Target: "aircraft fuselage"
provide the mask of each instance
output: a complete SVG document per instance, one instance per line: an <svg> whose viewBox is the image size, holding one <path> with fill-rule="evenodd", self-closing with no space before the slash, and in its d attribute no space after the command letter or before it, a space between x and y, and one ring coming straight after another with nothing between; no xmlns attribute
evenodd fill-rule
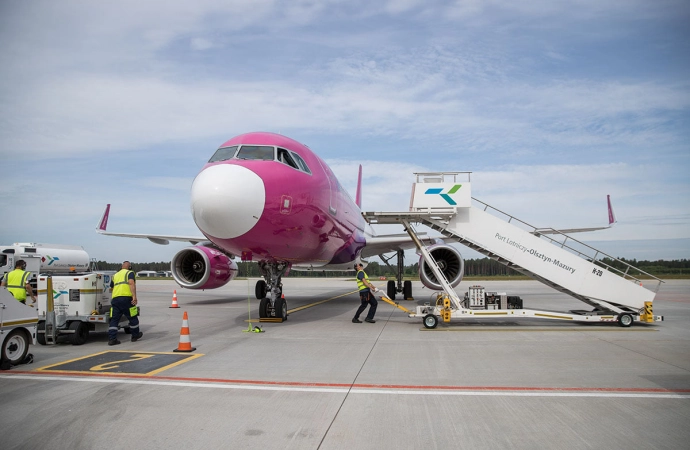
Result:
<svg viewBox="0 0 690 450"><path fill-rule="evenodd" d="M196 177L192 186L191 207L194 219L201 232L212 242L227 252L240 256L243 260L266 261L284 261L292 264L318 266L348 263L356 259L366 243L363 233L365 222L358 207L344 190L327 164L307 147L287 137L271 133L249 133L235 137L224 143Z"/></svg>

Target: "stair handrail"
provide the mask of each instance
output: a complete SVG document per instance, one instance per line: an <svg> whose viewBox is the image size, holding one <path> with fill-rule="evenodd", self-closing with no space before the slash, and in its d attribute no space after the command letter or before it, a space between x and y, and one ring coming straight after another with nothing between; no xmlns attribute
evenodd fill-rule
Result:
<svg viewBox="0 0 690 450"><path fill-rule="evenodd" d="M490 209L508 217L507 223L511 223L514 220L532 229L532 231L527 231L539 238L546 238L549 242L562 248L567 248L576 255L621 276L625 279L631 279L641 285L641 280L627 273L631 268L652 279L658 282L654 292L658 292L660 286L664 281L626 262L605 253L566 234L552 228L538 228L522 220L488 204L472 196L472 200L484 205L484 212ZM595 252L593 256L588 255L566 244L569 239ZM599 255L621 264L625 266L625 272L598 259ZM557 240L538 231L548 230L550 234L560 235L564 237L563 242Z"/></svg>

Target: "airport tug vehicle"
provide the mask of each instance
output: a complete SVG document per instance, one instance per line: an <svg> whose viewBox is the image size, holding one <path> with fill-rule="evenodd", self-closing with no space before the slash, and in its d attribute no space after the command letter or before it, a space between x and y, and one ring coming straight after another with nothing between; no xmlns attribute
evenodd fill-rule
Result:
<svg viewBox="0 0 690 450"><path fill-rule="evenodd" d="M580 322L611 322L627 328L635 322L649 323L663 320L663 316L653 316L653 300L663 281L554 229L535 227L476 199L471 196L470 172L441 172L437 173L416 173L416 181L413 185L409 212L364 212L363 216L369 223L402 224L416 245L432 277L442 287L443 292L436 294L435 302L417 306L414 312L383 296L383 299L408 313L409 317L421 317L426 328L435 328L440 321L447 323L454 319L479 319L505 317L515 318L523 317ZM412 224L423 224L460 243L486 256L591 306L591 310L572 310L565 312L524 309L521 297L487 291L481 286L471 286L462 300L450 284L444 272L447 265L442 259L433 257L433 248L425 248ZM646 288L640 279L642 274L653 290Z"/></svg>
<svg viewBox="0 0 690 450"><path fill-rule="evenodd" d="M80 246L32 243L15 243L8 246L0 246L0 271L6 272L13 270L15 262L21 259L27 263L27 271L31 272L30 284L37 294L37 305L25 306L32 311L36 329L32 334L40 345L55 344L59 336L66 336L74 346L86 343L90 331L106 332L109 326L111 293L110 288L111 274L94 270L94 261L90 259L88 253ZM128 332L128 322L124 315L118 326Z"/></svg>
<svg viewBox="0 0 690 450"><path fill-rule="evenodd" d="M9 361L13 366L22 363L27 356L30 345L36 343L36 335L38 319L35 308L19 302L13 296L5 287L0 288L0 325L1 357L2 361Z"/></svg>
<svg viewBox="0 0 690 450"><path fill-rule="evenodd" d="M39 344L46 345L55 344L59 336L66 336L73 345L81 345L86 343L90 332L107 332L109 327L111 300L110 286L111 274L98 272L87 272L65 275L40 275L38 281L38 319L37 340ZM128 320L124 315L118 326L128 332Z"/></svg>

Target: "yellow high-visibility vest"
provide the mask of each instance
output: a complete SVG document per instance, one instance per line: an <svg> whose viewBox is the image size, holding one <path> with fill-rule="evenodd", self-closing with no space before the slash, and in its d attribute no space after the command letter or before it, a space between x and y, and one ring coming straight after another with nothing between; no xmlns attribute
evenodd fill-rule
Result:
<svg viewBox="0 0 690 450"><path fill-rule="evenodd" d="M361 280L358 278L359 272L365 273L364 274L364 279L368 281L368 275L362 270L361 270L357 272L357 280L358 290L361 291L365 289L368 289L367 285L364 284L363 280Z"/></svg>
<svg viewBox="0 0 690 450"><path fill-rule="evenodd" d="M113 286L114 284L112 295L113 298L118 297L132 297L132 293L128 281L128 276L132 271L130 270L122 269L113 276Z"/></svg>
<svg viewBox="0 0 690 450"><path fill-rule="evenodd" d="M27 296L26 288L25 286L30 275L30 272L18 268L6 274L6 285L9 292L19 301L25 301Z"/></svg>

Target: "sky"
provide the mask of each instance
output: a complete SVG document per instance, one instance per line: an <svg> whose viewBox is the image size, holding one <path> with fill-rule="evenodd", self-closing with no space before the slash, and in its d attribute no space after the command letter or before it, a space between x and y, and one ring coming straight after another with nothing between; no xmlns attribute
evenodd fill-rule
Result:
<svg viewBox="0 0 690 450"><path fill-rule="evenodd" d="M354 198L358 164L363 166L363 209L369 211L406 211L415 172L471 171L472 196L538 227L589 227L607 224L606 195L611 195L618 222L614 228L577 237L619 257L642 259L690 259L690 3L684 0L448 1L424 0L297 0L97 1L7 0L0 3L0 160L3 178L0 188L0 244L35 242L82 245L96 260L168 261L184 244L161 246L143 240L97 235L94 230L107 203L112 204L108 230L135 233L200 235L190 215L189 192L194 177L220 144L250 130L281 133L308 145L327 162Z"/></svg>

